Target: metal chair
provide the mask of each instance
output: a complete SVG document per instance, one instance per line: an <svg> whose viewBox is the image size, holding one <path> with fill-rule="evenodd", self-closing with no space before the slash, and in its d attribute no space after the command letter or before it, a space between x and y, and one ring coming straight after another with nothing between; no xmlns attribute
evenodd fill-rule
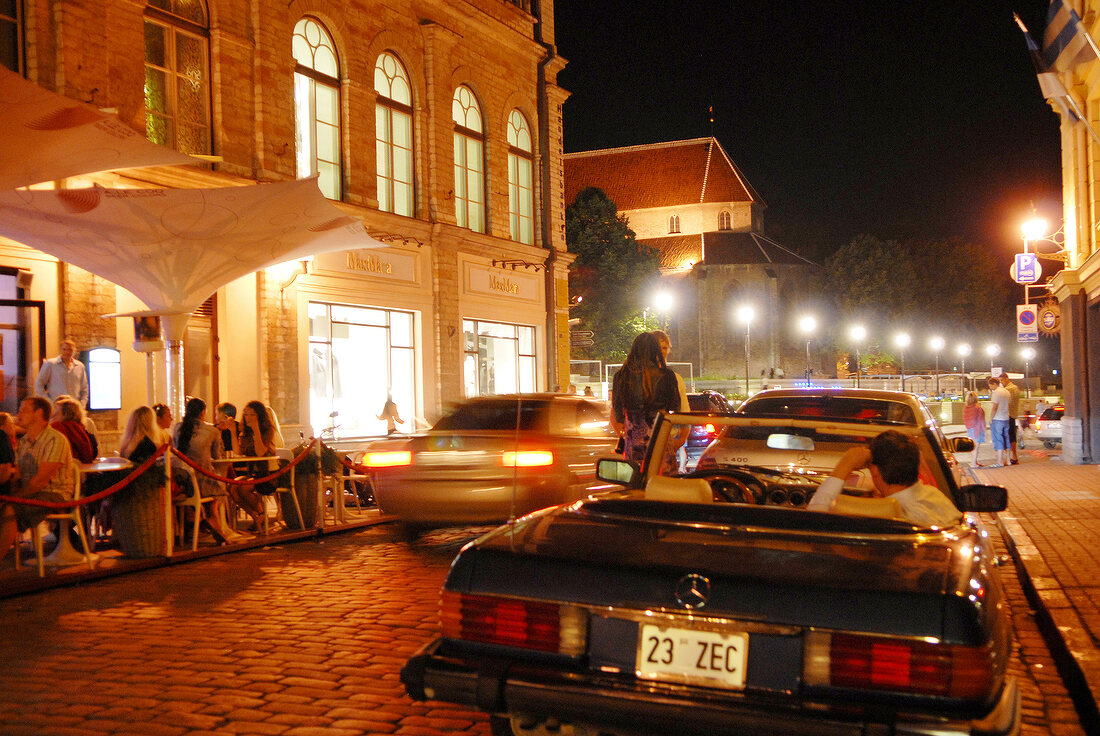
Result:
<svg viewBox="0 0 1100 736"><path fill-rule="evenodd" d="M48 514L44 520L58 520L58 541L57 546L50 556L56 560L56 564L68 564L68 558L75 554L81 554L90 570L94 570L94 565L98 557L93 553L88 541L83 522L80 506L74 506L67 510ZM32 544L35 552L39 577L44 577L47 558L44 554L42 534L42 523L31 528ZM65 521L71 522L74 526L84 551L80 553L71 548ZM81 498L81 473L74 468L74 500ZM15 558L16 566L20 566L20 551L18 543L15 547Z"/></svg>
<svg viewBox="0 0 1100 736"><path fill-rule="evenodd" d="M212 504L216 499L212 497L202 497L197 475L192 467L181 461L172 467L173 478L177 483L181 481L190 482L193 493L187 497L173 498L172 502L176 512L176 536L182 545L184 540L186 516L185 510L190 507L193 511L193 518L191 547L192 551L197 550L200 521L202 519L203 505L207 503Z"/></svg>

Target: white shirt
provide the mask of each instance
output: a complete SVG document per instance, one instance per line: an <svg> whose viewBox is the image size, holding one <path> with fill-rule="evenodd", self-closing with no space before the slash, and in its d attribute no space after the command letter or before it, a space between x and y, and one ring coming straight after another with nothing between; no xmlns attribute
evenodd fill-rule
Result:
<svg viewBox="0 0 1100 736"><path fill-rule="evenodd" d="M925 485L919 481L911 486L890 496L898 501L905 519L917 525L942 527L952 525L959 520L962 515L946 495L934 487ZM822 482L807 505L807 510L826 512L830 511L836 498L840 495L844 487L844 479L831 476Z"/></svg>
<svg viewBox="0 0 1100 736"><path fill-rule="evenodd" d="M1003 387L999 387L991 393L992 410L990 420L1002 420L1006 421L1010 419L1009 406L1011 397L1009 392Z"/></svg>
<svg viewBox="0 0 1100 736"><path fill-rule="evenodd" d="M89 396L89 389L87 376L84 364L73 358L67 367L60 356L44 361L35 383L36 394L45 397L53 403L60 395L69 395L86 408Z"/></svg>

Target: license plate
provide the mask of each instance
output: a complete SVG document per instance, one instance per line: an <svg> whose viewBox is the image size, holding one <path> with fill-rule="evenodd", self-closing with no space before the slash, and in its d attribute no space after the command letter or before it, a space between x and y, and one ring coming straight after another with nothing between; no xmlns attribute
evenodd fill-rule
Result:
<svg viewBox="0 0 1100 736"><path fill-rule="evenodd" d="M640 628L636 672L638 677L671 680L698 685L736 689L744 688L748 635L744 633L727 633L709 630L677 628L644 623Z"/></svg>

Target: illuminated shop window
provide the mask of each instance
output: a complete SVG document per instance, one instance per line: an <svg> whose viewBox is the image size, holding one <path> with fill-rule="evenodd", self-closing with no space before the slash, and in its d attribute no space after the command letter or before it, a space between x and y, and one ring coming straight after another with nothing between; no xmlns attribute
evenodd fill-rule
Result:
<svg viewBox="0 0 1100 736"><path fill-rule="evenodd" d="M299 179L318 174L318 187L328 199L341 199L341 149L339 75L335 46L328 32L314 19L308 17L299 20L295 27L292 42L292 50L295 61L294 83L297 171Z"/></svg>
<svg viewBox="0 0 1100 736"><path fill-rule="evenodd" d="M376 104L376 161L379 210L413 217L414 211L411 87L406 69L393 54L386 52L379 56L375 66L374 86L378 96Z"/></svg>
<svg viewBox="0 0 1100 736"><path fill-rule="evenodd" d="M727 211L722 211L719 215L719 230L731 230L731 214Z"/></svg>
<svg viewBox="0 0 1100 736"><path fill-rule="evenodd" d="M22 10L22 3L18 0L0 0L0 65L20 74L24 74L24 52Z"/></svg>
<svg viewBox="0 0 1100 736"><path fill-rule="evenodd" d="M535 328L530 326L474 320L463 320L465 353L464 360L464 384L466 397L534 391L536 383Z"/></svg>
<svg viewBox="0 0 1100 736"><path fill-rule="evenodd" d="M452 116L454 123L454 173L455 181L454 196L457 225L479 232L485 232L484 151L483 125L481 111L471 90L464 86L459 86L455 91L452 104Z"/></svg>
<svg viewBox="0 0 1100 736"><path fill-rule="evenodd" d="M209 154L211 150L210 94L208 69L209 55L209 30L206 9L200 0L151 0L144 13L145 74L144 94L145 100L146 134L149 140L185 153Z"/></svg>
<svg viewBox="0 0 1100 736"><path fill-rule="evenodd" d="M386 421L377 419L390 394L406 424L398 425L398 431L412 431L416 406L414 316L412 312L316 302L308 304L309 333L310 422L316 437L322 428L337 425L336 437L386 435Z"/></svg>
<svg viewBox="0 0 1100 736"><path fill-rule="evenodd" d="M680 219L678 215L672 215L669 219L668 231L671 235L671 233L680 233Z"/></svg>
<svg viewBox="0 0 1100 736"><path fill-rule="evenodd" d="M517 110L513 110L509 117L507 128L507 137L509 146L508 163L510 232L511 240L527 244L533 244L533 167L532 144L530 128L524 116Z"/></svg>

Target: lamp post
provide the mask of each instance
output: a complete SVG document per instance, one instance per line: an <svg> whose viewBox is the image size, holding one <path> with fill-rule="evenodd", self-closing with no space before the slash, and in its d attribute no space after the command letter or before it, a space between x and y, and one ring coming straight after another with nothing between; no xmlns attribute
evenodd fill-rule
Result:
<svg viewBox="0 0 1100 736"><path fill-rule="evenodd" d="M944 339L938 335L930 339L930 346L934 352L935 356L935 390L937 398L942 398L940 393L939 372L939 360L940 354L945 345Z"/></svg>
<svg viewBox="0 0 1100 736"><path fill-rule="evenodd" d="M1000 349L998 345L994 344L988 344L985 349L986 353L989 357L990 361L990 371L991 377L993 376L994 362L995 357L1000 354Z"/></svg>
<svg viewBox="0 0 1100 736"><path fill-rule="evenodd" d="M662 320L662 329L668 330L668 316L673 306L674 302L673 296L671 292L667 290L660 290L655 296L655 305L654 310L663 315Z"/></svg>
<svg viewBox="0 0 1100 736"><path fill-rule="evenodd" d="M737 309L737 318L745 323L745 361L746 391L746 399L750 394L749 386L750 374L750 326L755 314L753 307L749 305L743 305Z"/></svg>
<svg viewBox="0 0 1100 736"><path fill-rule="evenodd" d="M905 366L904 362L905 350L911 343L911 339L908 333L902 332L895 335L895 345L899 348L900 354L901 386L901 390L905 392Z"/></svg>
<svg viewBox="0 0 1100 736"><path fill-rule="evenodd" d="M811 361L810 346L813 334L817 326L816 318L811 315L805 315L800 318L799 325L801 332L806 336L806 366L805 375L807 387L810 385L811 367Z"/></svg>
<svg viewBox="0 0 1100 736"><path fill-rule="evenodd" d="M1036 351L1030 347L1022 349L1021 354L1025 361L1025 371L1024 375L1025 389L1025 397L1030 399L1029 378L1028 380L1029 373L1030 361L1036 356Z"/></svg>
<svg viewBox="0 0 1100 736"><path fill-rule="evenodd" d="M1024 255L1029 252L1029 242L1042 239L1048 234L1048 224L1046 220L1041 218L1031 218L1023 223L1021 228L1023 236ZM1024 284L1025 304L1029 304L1029 298L1030 284Z"/></svg>
<svg viewBox="0 0 1100 736"><path fill-rule="evenodd" d="M866 338L867 332L863 325L855 325L850 330L850 337L855 344L857 363L856 388L860 388L861 368L861 359L860 348L862 341Z"/></svg>
<svg viewBox="0 0 1100 736"><path fill-rule="evenodd" d="M969 381L969 377L966 371L965 359L971 354L971 346L966 343L960 343L957 347L957 353L960 357L961 361L961 371L964 377L964 392L970 389Z"/></svg>

